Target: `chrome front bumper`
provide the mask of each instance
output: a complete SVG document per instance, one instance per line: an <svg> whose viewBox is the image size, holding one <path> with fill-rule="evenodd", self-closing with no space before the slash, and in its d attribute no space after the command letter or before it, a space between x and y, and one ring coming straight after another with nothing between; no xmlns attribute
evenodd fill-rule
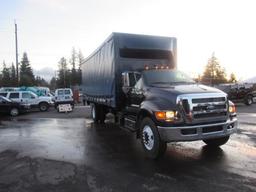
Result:
<svg viewBox="0 0 256 192"><path fill-rule="evenodd" d="M176 141L191 141L208 139L221 137L228 136L236 132L238 126L237 119L238 118L234 118L231 120L227 120L226 122L220 123L209 124L199 125L188 126L174 127L165 127L157 126L158 128L159 133L162 140L167 142Z"/></svg>

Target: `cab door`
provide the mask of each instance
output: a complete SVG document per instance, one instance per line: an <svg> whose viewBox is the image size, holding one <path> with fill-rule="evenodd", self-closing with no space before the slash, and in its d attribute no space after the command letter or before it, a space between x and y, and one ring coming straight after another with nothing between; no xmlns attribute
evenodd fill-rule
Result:
<svg viewBox="0 0 256 192"><path fill-rule="evenodd" d="M26 92L22 92L21 95L21 103L24 104L31 104L30 93Z"/></svg>
<svg viewBox="0 0 256 192"><path fill-rule="evenodd" d="M22 101L20 92L10 92L8 98L13 101L16 102L21 103Z"/></svg>
<svg viewBox="0 0 256 192"><path fill-rule="evenodd" d="M142 79L140 78L132 89L131 91L130 98L131 102L131 106L138 108L139 108L141 103L144 99L144 93L142 87Z"/></svg>

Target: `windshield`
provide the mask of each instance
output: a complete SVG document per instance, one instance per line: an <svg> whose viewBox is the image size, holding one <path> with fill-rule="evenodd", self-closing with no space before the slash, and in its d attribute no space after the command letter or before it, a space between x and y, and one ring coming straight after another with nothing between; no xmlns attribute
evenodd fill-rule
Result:
<svg viewBox="0 0 256 192"><path fill-rule="evenodd" d="M161 84L171 84L169 85L176 84L182 84L191 83L195 83L190 77L182 72L174 70L151 70L147 71L144 71L143 74L144 79L146 84L148 85Z"/></svg>

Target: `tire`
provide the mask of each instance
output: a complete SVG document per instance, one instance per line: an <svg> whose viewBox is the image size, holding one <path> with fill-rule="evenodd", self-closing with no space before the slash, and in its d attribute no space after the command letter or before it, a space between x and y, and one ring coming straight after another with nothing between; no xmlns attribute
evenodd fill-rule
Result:
<svg viewBox="0 0 256 192"><path fill-rule="evenodd" d="M204 143L211 147L218 147L225 144L226 143L227 143L230 137L228 136L226 136L224 137L211 139L203 140Z"/></svg>
<svg viewBox="0 0 256 192"><path fill-rule="evenodd" d="M40 103L39 106L39 110L42 112L44 112L48 110L49 108L49 104L44 102L42 103Z"/></svg>
<svg viewBox="0 0 256 192"><path fill-rule="evenodd" d="M98 123L99 119L99 111L97 105L93 104L91 106L91 115L94 122L94 123Z"/></svg>
<svg viewBox="0 0 256 192"><path fill-rule="evenodd" d="M166 142L163 142L160 137L159 133L155 124L150 118L147 117L143 119L140 125L140 133L141 143L144 150L147 156L148 157L152 159L157 159L163 155L165 153L167 146Z"/></svg>
<svg viewBox="0 0 256 192"><path fill-rule="evenodd" d="M245 99L245 104L249 106L250 105L253 103L253 99L251 95L248 95Z"/></svg>
<svg viewBox="0 0 256 192"><path fill-rule="evenodd" d="M106 114L103 108L101 107L99 110L100 114L99 115L99 122L102 124L104 124L104 122L106 118Z"/></svg>
<svg viewBox="0 0 256 192"><path fill-rule="evenodd" d="M18 108L11 108L10 113L10 115L14 117L14 116L18 116L19 115L19 111Z"/></svg>
<svg viewBox="0 0 256 192"><path fill-rule="evenodd" d="M105 120L106 116L106 114L103 107L100 106L95 104L92 104L91 107L91 115L94 122L95 123L99 123L103 124Z"/></svg>

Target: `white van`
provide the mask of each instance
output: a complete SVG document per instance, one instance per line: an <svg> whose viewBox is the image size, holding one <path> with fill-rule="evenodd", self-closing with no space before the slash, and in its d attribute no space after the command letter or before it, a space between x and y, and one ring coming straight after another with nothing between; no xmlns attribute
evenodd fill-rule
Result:
<svg viewBox="0 0 256 192"><path fill-rule="evenodd" d="M74 107L74 103L73 94L72 90L69 88L59 88L61 89L56 89L55 94L55 108L58 108L58 105L65 104L69 104L73 107Z"/></svg>

